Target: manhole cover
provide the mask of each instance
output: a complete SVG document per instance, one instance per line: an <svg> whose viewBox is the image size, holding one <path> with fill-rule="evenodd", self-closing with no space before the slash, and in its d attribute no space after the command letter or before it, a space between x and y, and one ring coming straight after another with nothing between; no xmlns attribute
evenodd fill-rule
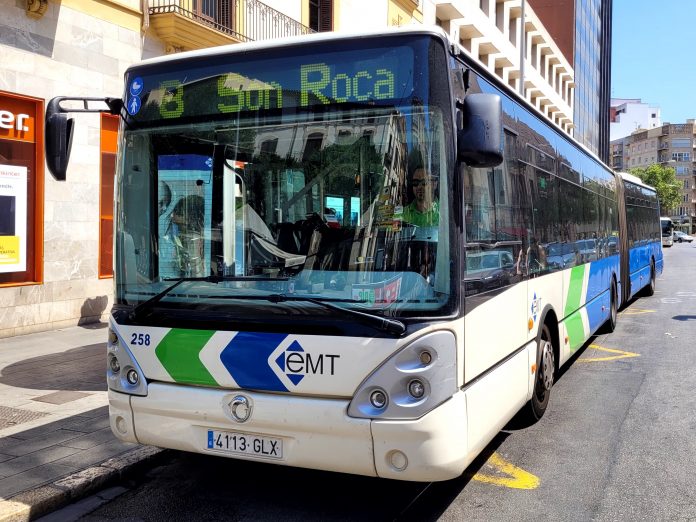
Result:
<svg viewBox="0 0 696 522"><path fill-rule="evenodd" d="M47 413L37 412L1 406L0 407L0 429L2 429L20 424L34 420L48 415Z"/></svg>

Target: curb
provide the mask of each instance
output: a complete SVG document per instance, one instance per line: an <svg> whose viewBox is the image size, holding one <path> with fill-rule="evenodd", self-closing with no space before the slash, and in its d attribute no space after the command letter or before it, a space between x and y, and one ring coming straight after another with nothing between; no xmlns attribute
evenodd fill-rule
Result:
<svg viewBox="0 0 696 522"><path fill-rule="evenodd" d="M118 456L107 460L100 465L91 467L48 484L18 494L6 500L0 499L0 522L22 522L32 520L48 514L97 490L102 488L109 482L124 478L136 471L146 464L151 464L166 453L166 450L150 446L141 446L128 451Z"/></svg>

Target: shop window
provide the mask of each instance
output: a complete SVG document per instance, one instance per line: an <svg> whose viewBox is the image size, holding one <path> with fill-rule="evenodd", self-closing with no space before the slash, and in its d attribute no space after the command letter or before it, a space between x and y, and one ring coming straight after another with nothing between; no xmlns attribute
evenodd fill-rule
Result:
<svg viewBox="0 0 696 522"><path fill-rule="evenodd" d="M43 163L43 100L0 91L0 286L40 283L43 277Z"/></svg>
<svg viewBox="0 0 696 522"><path fill-rule="evenodd" d="M100 148L101 153L100 164L100 201L99 278L113 277L113 213L114 191L114 180L117 144L119 117L102 113L101 117Z"/></svg>

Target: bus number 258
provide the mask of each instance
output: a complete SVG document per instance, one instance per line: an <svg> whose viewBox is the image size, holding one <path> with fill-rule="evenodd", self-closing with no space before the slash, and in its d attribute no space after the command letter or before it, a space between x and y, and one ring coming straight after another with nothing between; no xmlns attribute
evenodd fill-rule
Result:
<svg viewBox="0 0 696 522"><path fill-rule="evenodd" d="M130 344L132 345L145 346L150 346L150 335L141 333L132 333Z"/></svg>

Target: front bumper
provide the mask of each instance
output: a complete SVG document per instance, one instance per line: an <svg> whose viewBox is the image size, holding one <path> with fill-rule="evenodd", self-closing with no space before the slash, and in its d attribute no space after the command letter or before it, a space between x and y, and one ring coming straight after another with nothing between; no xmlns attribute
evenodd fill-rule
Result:
<svg viewBox="0 0 696 522"><path fill-rule="evenodd" d="M466 406L465 395L461 392L418 420L396 421L361 419L347 416L348 401L344 399L328 399L249 392L240 392L252 402L253 408L250 419L242 424L234 421L227 406L239 391L209 389L158 383L150 383L147 397L130 396L109 390L110 415L112 431L122 440L186 451L274 463L284 465L403 480L422 481L446 480L459 476L469 461L467 457ZM274 460L251 456L224 453L207 448L207 434L209 429L246 433L283 439L283 459Z"/></svg>

